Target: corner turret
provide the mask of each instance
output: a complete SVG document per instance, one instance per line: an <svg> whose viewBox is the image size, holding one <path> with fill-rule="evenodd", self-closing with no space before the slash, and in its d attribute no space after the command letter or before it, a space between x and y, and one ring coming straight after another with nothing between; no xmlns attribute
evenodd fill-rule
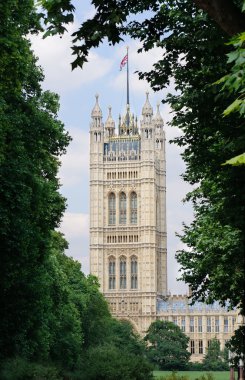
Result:
<svg viewBox="0 0 245 380"><path fill-rule="evenodd" d="M96 101L95 105L92 110L91 115L91 120L92 118L90 125L91 136L91 140L95 142L101 142L103 141L104 127L102 121L102 112L100 108L98 100L99 96L97 93L95 96L96 97ZM93 135L93 139L92 137Z"/></svg>
<svg viewBox="0 0 245 380"><path fill-rule="evenodd" d="M164 122L162 117L160 113L160 103L158 103L157 106L157 111L153 118L153 122L155 131L156 149L162 149L164 146L164 142L165 138L163 128Z"/></svg>

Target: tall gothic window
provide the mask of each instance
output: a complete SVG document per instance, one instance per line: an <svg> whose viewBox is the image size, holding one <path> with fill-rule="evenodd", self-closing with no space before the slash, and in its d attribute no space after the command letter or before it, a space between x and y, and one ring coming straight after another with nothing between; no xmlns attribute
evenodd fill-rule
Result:
<svg viewBox="0 0 245 380"><path fill-rule="evenodd" d="M115 194L110 192L108 200L109 217L109 225L114 225L116 222L116 203Z"/></svg>
<svg viewBox="0 0 245 380"><path fill-rule="evenodd" d="M192 340L190 342L190 348L191 354L194 354L195 352L195 342L196 341Z"/></svg>
<svg viewBox="0 0 245 380"><path fill-rule="evenodd" d="M119 223L122 224L126 224L126 194L123 192L121 192L119 198Z"/></svg>
<svg viewBox="0 0 245 380"><path fill-rule="evenodd" d="M126 259L125 257L121 257L120 260L120 289L126 289Z"/></svg>
<svg viewBox="0 0 245 380"><path fill-rule="evenodd" d="M138 287L138 274L137 276L138 270L138 266L137 257L133 256L132 258L131 256L131 289L137 289Z"/></svg>
<svg viewBox="0 0 245 380"><path fill-rule="evenodd" d="M115 289L116 281L116 264L115 259L114 257L110 257L109 260L108 272L109 276L109 289Z"/></svg>
<svg viewBox="0 0 245 380"><path fill-rule="evenodd" d="M137 224L137 194L134 192L131 193L130 202L130 222L133 224Z"/></svg>

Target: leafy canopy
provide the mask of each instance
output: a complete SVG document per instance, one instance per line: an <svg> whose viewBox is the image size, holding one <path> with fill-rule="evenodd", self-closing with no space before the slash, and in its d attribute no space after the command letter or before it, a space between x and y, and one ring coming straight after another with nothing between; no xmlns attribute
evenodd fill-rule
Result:
<svg viewBox="0 0 245 380"><path fill-rule="evenodd" d="M144 339L148 342L148 356L151 362L158 366L162 370L175 370L188 368L187 367L190 356L190 354L188 351L188 345L189 339L181 330L178 326L171 322L157 320L151 324Z"/></svg>

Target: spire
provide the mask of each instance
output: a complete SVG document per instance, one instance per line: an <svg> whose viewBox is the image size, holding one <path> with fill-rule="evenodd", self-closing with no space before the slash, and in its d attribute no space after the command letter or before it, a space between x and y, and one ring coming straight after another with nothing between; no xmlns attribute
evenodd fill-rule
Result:
<svg viewBox="0 0 245 380"><path fill-rule="evenodd" d="M99 106L98 100L99 96L98 94L95 95L96 99L96 102L94 108L92 109L91 116L93 118L102 118L102 112Z"/></svg>
<svg viewBox="0 0 245 380"><path fill-rule="evenodd" d="M142 110L142 115L145 116L152 116L153 114L153 109L149 101L149 92L146 92L146 100Z"/></svg>
<svg viewBox="0 0 245 380"><path fill-rule="evenodd" d="M109 112L108 117L105 123L105 128L108 132L109 137L110 136L113 136L114 134L115 127L115 123L112 117L111 111L112 109L110 105L109 108L108 106Z"/></svg>
<svg viewBox="0 0 245 380"><path fill-rule="evenodd" d="M138 133L138 130L136 124L135 118L133 114L131 113L129 104L126 107L126 112L122 119L119 116L119 135L134 135Z"/></svg>
<svg viewBox="0 0 245 380"><path fill-rule="evenodd" d="M163 125L163 119L160 113L160 103L158 103L157 106L157 111L155 115L154 116L153 120L156 125Z"/></svg>

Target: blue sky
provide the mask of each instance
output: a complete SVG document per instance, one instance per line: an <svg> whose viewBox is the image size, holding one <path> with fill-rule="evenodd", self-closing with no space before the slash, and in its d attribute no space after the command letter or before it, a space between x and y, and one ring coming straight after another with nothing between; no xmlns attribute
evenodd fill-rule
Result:
<svg viewBox="0 0 245 380"><path fill-rule="evenodd" d="M150 102L155 110L156 104L166 97L167 92L173 91L173 82L169 89L154 93L145 81L140 81L134 71L139 70L149 70L152 66L162 55L161 49L156 48L146 53L138 54L137 50L140 46L139 41L127 40L118 46L110 47L106 42L97 49L91 51L88 62L83 70L77 69L72 72L70 63L72 62L70 34L76 30L82 20L92 16L94 11L87 0L82 2L76 1L77 6L75 24L68 26L68 33L61 39L57 37L50 37L44 40L41 35L31 37L33 49L44 71L45 77L43 88L56 92L60 95L60 111L59 115L73 139L63 159L59 175L62 184L61 191L67 199L67 209L61 225L61 229L69 243L67 254L81 262L83 271L89 274L89 132L90 114L95 102L95 93L99 94L99 101L103 114L104 122L107 117L109 104L112 108L113 119L117 122L119 113L124 113L126 101L126 70L119 71L120 63L126 52L126 46L129 46L130 82L130 102L131 110L140 118L141 112L145 99L145 92L150 91ZM178 274L178 265L174 257L176 250L181 249L182 244L175 236L176 231L180 232L182 222L189 223L192 218L192 211L190 205L183 205L182 200L186 193L191 188L179 177L184 170L184 165L180 155L180 148L169 144L169 140L180 133L176 128L171 128L166 124L171 118L171 111L168 105L161 105L160 109L165 123L167 164L167 216L168 250L168 286L172 294L179 294L186 291L187 287L183 283L175 281Z"/></svg>

